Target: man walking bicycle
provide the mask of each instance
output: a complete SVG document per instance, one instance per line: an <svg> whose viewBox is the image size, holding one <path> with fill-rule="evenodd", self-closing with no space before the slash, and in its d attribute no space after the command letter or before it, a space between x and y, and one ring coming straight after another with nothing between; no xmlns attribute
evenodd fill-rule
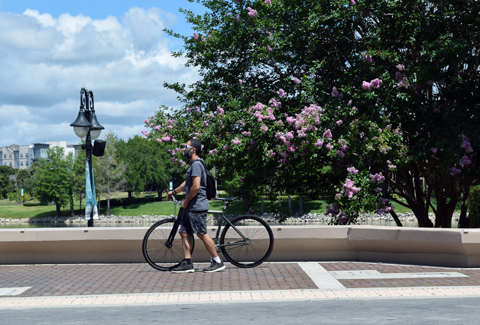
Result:
<svg viewBox="0 0 480 325"><path fill-rule="evenodd" d="M179 231L182 241L182 246L184 255L184 259L180 265L171 271L175 273L185 273L194 272L195 270L191 261L191 244L194 239L188 233L196 234L201 239L212 258L210 266L204 269L203 272L217 272L226 268L217 253L213 240L207 233L207 229L206 218L209 205L206 193L207 179L206 171L200 157L201 151L201 142L195 139L190 139L184 147L184 157L190 161L190 166L187 171L186 176L186 180L177 188L169 192L167 198L171 199L171 195L175 195L179 192L185 191L186 197L182 205L184 213Z"/></svg>

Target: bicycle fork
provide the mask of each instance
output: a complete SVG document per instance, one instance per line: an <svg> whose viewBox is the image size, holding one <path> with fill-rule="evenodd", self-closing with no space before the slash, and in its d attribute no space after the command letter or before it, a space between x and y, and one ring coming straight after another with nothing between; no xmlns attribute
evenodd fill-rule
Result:
<svg viewBox="0 0 480 325"><path fill-rule="evenodd" d="M181 206L179 210L178 216L175 221L171 231L167 240L165 243L165 245L167 248L171 248L173 244L173 241L177 232L182 219L183 218L184 210Z"/></svg>

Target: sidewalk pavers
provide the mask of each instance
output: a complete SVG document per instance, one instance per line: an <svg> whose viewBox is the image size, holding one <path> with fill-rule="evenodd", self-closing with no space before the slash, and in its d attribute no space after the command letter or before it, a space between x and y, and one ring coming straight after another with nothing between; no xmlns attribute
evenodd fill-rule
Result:
<svg viewBox="0 0 480 325"><path fill-rule="evenodd" d="M303 299L331 299L380 297L455 296L472 296L480 295L480 269L458 268L444 268L376 263L342 262L309 262L305 263L265 263L255 268L243 269L227 264L225 271L214 273L197 272L188 274L176 274L158 271L145 264L102 264L60 265L0 265L0 292L6 292L0 299L0 307L59 305L65 306L78 305L141 304L190 302L290 300ZM19 290L15 296L6 297L13 288L22 288L27 290ZM321 286L329 281L338 281L338 286ZM208 265L197 263L194 267L199 270Z"/></svg>

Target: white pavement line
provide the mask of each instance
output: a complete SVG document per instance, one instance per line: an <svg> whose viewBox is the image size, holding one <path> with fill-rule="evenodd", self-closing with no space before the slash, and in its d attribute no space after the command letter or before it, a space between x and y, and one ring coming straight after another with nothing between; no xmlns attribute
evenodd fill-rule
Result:
<svg viewBox="0 0 480 325"><path fill-rule="evenodd" d="M432 272L410 273L381 273L376 270L359 270L355 271L333 271L329 273L337 279L398 279L421 278L439 278L462 277L468 277L470 276L457 272Z"/></svg>
<svg viewBox="0 0 480 325"><path fill-rule="evenodd" d="M312 280L319 289L324 290L336 290L345 289L345 287L318 263L312 262L301 262L297 264L303 269L303 270Z"/></svg>
<svg viewBox="0 0 480 325"><path fill-rule="evenodd" d="M138 294L91 296L34 297L11 298L0 298L0 308L43 307L89 306L134 305L154 305L174 303L243 302L280 300L338 299L376 298L383 297L393 298L422 297L437 297L480 296L480 287L413 287L409 288L392 288L325 290L316 289L306 290L272 290L245 292L214 292L180 293Z"/></svg>
<svg viewBox="0 0 480 325"><path fill-rule="evenodd" d="M32 287L17 287L15 288L0 288L0 296L12 296L19 295L31 288Z"/></svg>

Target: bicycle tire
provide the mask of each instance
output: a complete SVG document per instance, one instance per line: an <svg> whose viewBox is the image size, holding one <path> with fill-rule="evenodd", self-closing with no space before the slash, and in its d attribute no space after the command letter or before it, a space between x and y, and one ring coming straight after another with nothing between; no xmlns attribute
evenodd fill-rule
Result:
<svg viewBox="0 0 480 325"><path fill-rule="evenodd" d="M184 258L181 238L177 231L171 248L166 247L165 244L174 225L175 219L170 218L161 220L151 226L145 235L142 244L142 251L145 259L149 265L158 270L165 271L169 271L180 264ZM191 234L192 242L191 254L193 253L195 241Z"/></svg>
<svg viewBox="0 0 480 325"><path fill-rule="evenodd" d="M271 229L267 222L255 216L240 216L231 221L234 226L238 228L247 239L247 241L243 240L241 236L228 223L224 228L220 238L221 250L225 258L234 265L241 268L250 268L255 267L263 263L270 255L273 249L274 243L274 237ZM236 241L244 243L238 245L222 246Z"/></svg>

